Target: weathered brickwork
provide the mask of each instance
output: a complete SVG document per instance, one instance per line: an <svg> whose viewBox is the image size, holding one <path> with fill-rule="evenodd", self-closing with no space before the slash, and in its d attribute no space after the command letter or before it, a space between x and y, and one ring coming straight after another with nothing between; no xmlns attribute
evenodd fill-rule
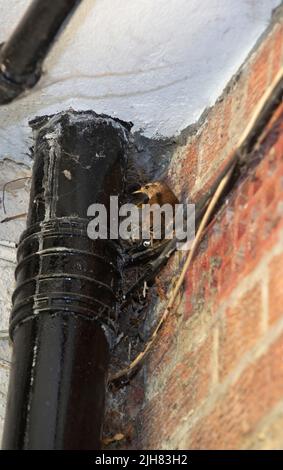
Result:
<svg viewBox="0 0 283 470"><path fill-rule="evenodd" d="M274 448L283 447L283 376L283 106L279 106L249 158L256 162L240 179L209 226L187 275L185 286L176 312L167 321L143 368L125 391L131 432L127 442L121 440L120 447L144 449L203 449ZM282 15L277 14L272 26L238 74L195 132L187 138L187 143L179 148L172 160L168 177L177 194L194 200L203 194L230 157L258 101L283 64L283 32ZM165 285L176 273L180 257L176 255L159 277L159 283Z"/></svg>

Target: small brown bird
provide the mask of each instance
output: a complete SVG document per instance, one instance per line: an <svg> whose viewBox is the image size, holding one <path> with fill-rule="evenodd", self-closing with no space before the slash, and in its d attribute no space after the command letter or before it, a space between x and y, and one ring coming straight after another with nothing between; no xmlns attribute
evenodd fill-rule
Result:
<svg viewBox="0 0 283 470"><path fill-rule="evenodd" d="M137 203L137 206L141 208L146 204L148 204L151 206L154 204L161 206L168 204L172 207L173 211L173 223L175 214L175 205L180 203L178 199L174 193L170 188L167 183L160 181L156 181L151 183L146 184L132 194L141 194L143 197L141 202ZM161 215L161 239L165 238L165 215L163 212ZM150 215L150 229L152 233L153 227L153 222L154 216L152 212ZM152 234L150 245L152 245L154 241L154 234Z"/></svg>

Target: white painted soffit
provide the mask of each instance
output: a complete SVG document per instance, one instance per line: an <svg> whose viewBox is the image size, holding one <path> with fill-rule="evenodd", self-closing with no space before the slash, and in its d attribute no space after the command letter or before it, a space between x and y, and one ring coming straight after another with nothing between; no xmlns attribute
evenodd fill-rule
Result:
<svg viewBox="0 0 283 470"><path fill-rule="evenodd" d="M83 0L81 4L51 52L45 64L45 74L37 86L24 97L9 105L0 109L0 158L9 157L17 160L28 161L25 155L30 143L27 121L37 115L52 113L71 107L75 109L90 109L133 121L135 130L142 129L146 136L172 136L198 119L205 107L213 104L231 77L243 62L256 41L269 23L272 11L281 2L277 0L179 0ZM0 0L1 18L0 41L4 41L9 35L29 3L25 0Z"/></svg>

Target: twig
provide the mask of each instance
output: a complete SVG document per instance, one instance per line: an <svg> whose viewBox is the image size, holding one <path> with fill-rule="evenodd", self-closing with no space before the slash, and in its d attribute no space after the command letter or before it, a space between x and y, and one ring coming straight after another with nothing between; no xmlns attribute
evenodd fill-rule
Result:
<svg viewBox="0 0 283 470"><path fill-rule="evenodd" d="M27 216L27 213L22 213L18 214L4 218L5 219L2 219L0 223L5 223L19 218L23 218L23 217Z"/></svg>
<svg viewBox="0 0 283 470"><path fill-rule="evenodd" d="M6 214L5 201L5 191L7 186L12 183L22 180L30 179L31 177L32 176L28 176L24 177L21 177L7 182L3 185L2 194L2 201L4 214Z"/></svg>
<svg viewBox="0 0 283 470"><path fill-rule="evenodd" d="M16 243L9 240L0 240L0 246L6 247L9 248L17 248L17 244ZM0 332L1 334L1 329Z"/></svg>

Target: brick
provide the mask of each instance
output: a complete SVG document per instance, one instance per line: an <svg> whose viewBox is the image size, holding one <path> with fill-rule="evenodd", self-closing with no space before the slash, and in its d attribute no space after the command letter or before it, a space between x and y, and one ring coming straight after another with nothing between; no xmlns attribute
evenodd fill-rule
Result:
<svg viewBox="0 0 283 470"><path fill-rule="evenodd" d="M174 163L169 170L168 175L170 182L170 186L174 187L176 193L180 200L184 201L188 200L192 201L192 196L197 178L198 168L198 156L199 152L198 143L198 135L193 135L188 138L188 141L185 147L177 151L174 157Z"/></svg>
<svg viewBox="0 0 283 470"><path fill-rule="evenodd" d="M264 42L259 51L257 51L254 61L251 65L249 74L248 83L246 107L246 116L248 117L251 115L252 111L262 96L268 84L269 74L269 69L270 59L272 52L272 43L273 37L268 37Z"/></svg>
<svg viewBox="0 0 283 470"><path fill-rule="evenodd" d="M234 213L229 206L229 209L227 208L223 215L222 219L222 230L223 234L222 243L222 248L223 252L230 262L230 260L233 254L234 246L234 235L233 231L234 219Z"/></svg>
<svg viewBox="0 0 283 470"><path fill-rule="evenodd" d="M245 112L246 92L247 88L247 71L241 70L235 77L234 82L230 89L231 101L231 117L229 125L229 145L230 153L234 148L238 141L240 135L243 131L245 127L246 123Z"/></svg>
<svg viewBox="0 0 283 470"><path fill-rule="evenodd" d="M171 373L168 383L172 383L177 381L179 387L183 392L181 399L181 406L185 408L187 412L190 411L191 407L198 405L204 397L208 394L211 381L211 372L212 335L210 334L199 346L195 347L191 352L185 353ZM170 398L170 393L167 394Z"/></svg>
<svg viewBox="0 0 283 470"><path fill-rule="evenodd" d="M160 448L163 442L170 438L181 419L186 417L194 407L208 394L211 377L210 361L211 353L211 338L209 338L193 351L184 355L182 359L178 362L168 378L159 394L149 401L141 412L142 434L144 436L143 449Z"/></svg>
<svg viewBox="0 0 283 470"><path fill-rule="evenodd" d="M220 295L223 296L223 293L230 287L231 279L233 275L233 266L231 258L231 256L228 256L226 260L224 259L222 264L219 278L220 278L218 289Z"/></svg>
<svg viewBox="0 0 283 470"><path fill-rule="evenodd" d="M283 435L283 411L282 406L279 406L278 409L271 411L270 415L263 419L264 423L260 424L259 426L252 435L247 437L243 442L245 449L252 450L275 450L282 449Z"/></svg>
<svg viewBox="0 0 283 470"><path fill-rule="evenodd" d="M283 317L283 253L274 258L270 263L269 268L269 320L271 324Z"/></svg>
<svg viewBox="0 0 283 470"><path fill-rule="evenodd" d="M160 448L161 434L163 428L164 414L164 410L162 396L159 394L146 403L141 413L139 422L138 444L143 450L152 449L156 449ZM136 445L132 448L136 449L138 447Z"/></svg>
<svg viewBox="0 0 283 470"><path fill-rule="evenodd" d="M232 307L228 307L225 313L224 318L220 326L219 345L219 358L220 378L222 379L233 370L245 352L247 352L255 343L259 339L260 331L262 308L261 287L258 283L246 293L240 297Z"/></svg>
<svg viewBox="0 0 283 470"><path fill-rule="evenodd" d="M265 204L267 208L273 201L275 197L275 181L271 181L273 182L265 189Z"/></svg>
<svg viewBox="0 0 283 470"><path fill-rule="evenodd" d="M234 269L235 275L239 276L245 265L246 261L246 246L244 241L242 240L237 247L234 254Z"/></svg>
<svg viewBox="0 0 283 470"><path fill-rule="evenodd" d="M186 187L189 189L190 193L193 189L194 185L196 181L198 170L198 143L196 139L194 139L189 145L187 149L186 150L185 162L182 166L182 170L186 176Z"/></svg>
<svg viewBox="0 0 283 470"><path fill-rule="evenodd" d="M282 399L283 391L283 337L281 336L269 349L266 353L244 371L236 383L232 385L224 396L220 396L215 407L208 416L203 417L193 430L192 434L188 440L185 448L196 449L238 449L244 447L245 440L254 432L257 424L272 408L276 403Z"/></svg>
<svg viewBox="0 0 283 470"><path fill-rule="evenodd" d="M153 347L150 354L147 359L146 363L147 369L147 374L156 374L170 366L174 356L174 352L176 348L176 345L178 329L177 325L179 320L177 315L173 314L168 317L161 330L159 331L158 338Z"/></svg>
<svg viewBox="0 0 283 470"><path fill-rule="evenodd" d="M279 24L275 30L273 36L273 49L272 66L271 71L272 69L272 77L275 77L279 70L282 65L283 59L283 24Z"/></svg>
<svg viewBox="0 0 283 470"><path fill-rule="evenodd" d="M229 131L231 126L232 108L232 93L229 93L223 102L222 107L223 107L222 116L223 117L220 131L220 135L223 143L223 147L228 145L227 144L229 143L229 139L230 133Z"/></svg>
<svg viewBox="0 0 283 470"><path fill-rule="evenodd" d="M210 256L210 262L208 274L209 278L208 279L207 287L209 294L209 296L207 293L207 297L210 301L210 298L214 296L217 292L219 287L219 275L220 267L222 263L222 259L216 256Z"/></svg>
<svg viewBox="0 0 283 470"><path fill-rule="evenodd" d="M253 196L259 191L263 184L263 182L262 178L257 177L259 176L254 175L251 182L251 195Z"/></svg>
<svg viewBox="0 0 283 470"><path fill-rule="evenodd" d="M215 165L216 160L218 167L225 147L226 147L228 139L229 118L231 111L231 102L224 100L223 101L217 102L205 125L204 125L200 140L200 151L199 155L200 163L200 171L198 176L201 180L208 174Z"/></svg>

